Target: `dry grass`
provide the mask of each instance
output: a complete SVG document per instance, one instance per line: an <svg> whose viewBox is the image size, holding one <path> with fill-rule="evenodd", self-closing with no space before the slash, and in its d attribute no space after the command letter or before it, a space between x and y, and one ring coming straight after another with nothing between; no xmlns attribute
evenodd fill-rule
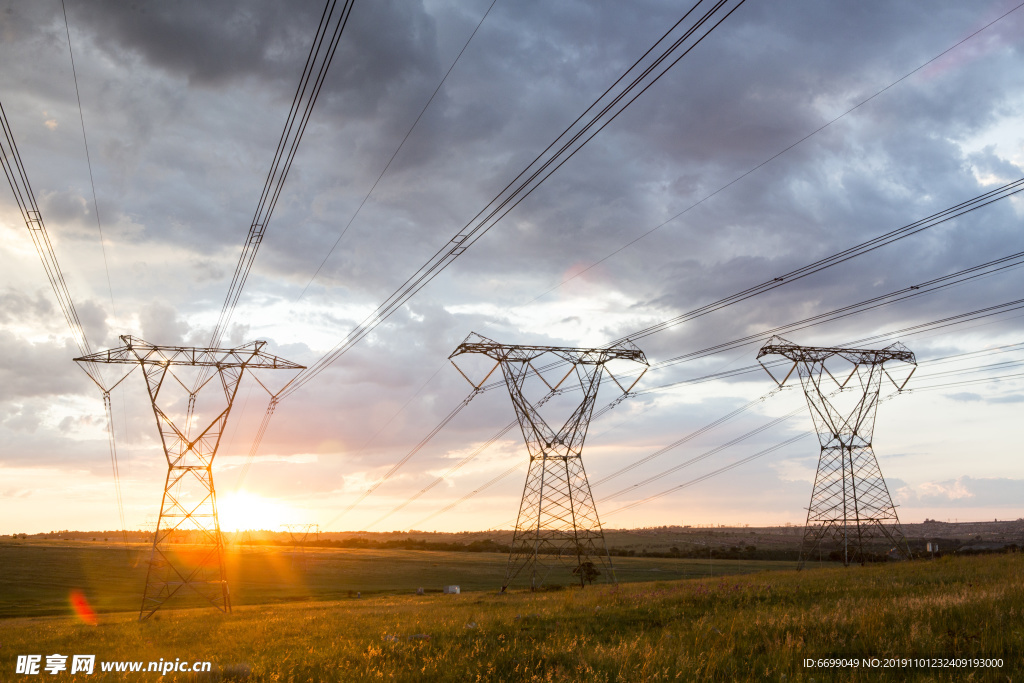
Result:
<svg viewBox="0 0 1024 683"><path fill-rule="evenodd" d="M96 654L98 660L210 659L221 672L211 675L169 674L159 680L340 681L554 681L771 680L784 681L1021 680L1024 654L1024 556L1013 554L834 569L766 573L711 580L698 579L539 593L383 596L360 600L241 607L228 617L205 611L165 612L158 619L138 624L131 614L102 615L96 627L58 617L0 620L0 678L12 676L16 654ZM801 665L804 657L917 657L923 656L1002 657L1002 669L807 670ZM154 674L128 674L126 680L155 680Z"/></svg>

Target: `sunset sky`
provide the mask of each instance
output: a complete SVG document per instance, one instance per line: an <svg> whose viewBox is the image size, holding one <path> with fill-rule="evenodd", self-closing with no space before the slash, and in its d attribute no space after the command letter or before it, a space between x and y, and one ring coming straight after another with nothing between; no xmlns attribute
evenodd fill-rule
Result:
<svg viewBox="0 0 1024 683"><path fill-rule="evenodd" d="M313 522L328 530L470 530L512 526L525 476L526 451L517 428L404 509L377 523L515 418L507 391L485 392L358 506L345 510L414 448L471 390L446 358L472 330L503 343L598 346L745 289L1024 177L1024 12L1017 0L838 3L750 0L384 325L278 407L252 467L241 477L267 398L257 384L244 381L214 469L224 529ZM67 2L67 16L104 240L100 241L61 3L0 1L0 97L92 348L114 348L127 333L156 344L205 346L223 302L322 10L318 3ZM333 252L341 234L491 4L489 0L360 1L356 4L224 343L266 340L269 352L308 366L318 360L456 233L683 15L683 5L667 2L497 2ZM761 372L652 392L624 402L592 423L583 456L604 526L804 523L819 453L810 436L721 474L621 512L617 509L691 481L812 429L802 393L792 388L607 483L594 483L771 391L772 379ZM78 353L9 189L1 186L0 206L0 533L120 527L101 395L72 359ZM921 361L907 392L880 406L873 445L903 522L1023 517L1024 380L978 381L1024 371L1024 346L935 363L927 360L1023 343L1022 310L1009 310L974 322L897 336ZM652 364L865 300L1023 251L1024 192L789 285L637 341ZM1024 271L1015 266L939 291L785 336L802 345L837 345L1021 299ZM126 525L138 529L155 523L167 468L141 377L134 375L112 394ZM705 358L650 371L638 391L754 364L759 341ZM648 484L633 486L803 406L797 416ZM431 516L518 463L524 467L450 511ZM884 92L774 159L781 152L880 91ZM597 407L616 399L618 388L606 380ZM987 28L918 71L927 62L993 21Z"/></svg>

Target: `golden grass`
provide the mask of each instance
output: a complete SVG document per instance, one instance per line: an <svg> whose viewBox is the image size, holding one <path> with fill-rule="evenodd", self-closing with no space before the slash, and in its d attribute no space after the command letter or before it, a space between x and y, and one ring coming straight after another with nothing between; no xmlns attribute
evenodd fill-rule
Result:
<svg viewBox="0 0 1024 683"><path fill-rule="evenodd" d="M784 681L1021 680L1024 659L1024 557L1015 554L796 572L776 572L711 579L694 579L542 593L382 596L367 599L241 607L227 617L211 611L169 611L148 622L136 623L133 614L104 614L95 628L63 617L0 620L0 678L12 677L16 654L97 654L97 660L211 660L220 672L211 675L169 674L158 680L340 681L574 681L765 680ZM1003 668L805 669L803 658L846 657L932 657L1002 657ZM124 680L157 680L154 674L126 674ZM99 674L86 680L121 680Z"/></svg>

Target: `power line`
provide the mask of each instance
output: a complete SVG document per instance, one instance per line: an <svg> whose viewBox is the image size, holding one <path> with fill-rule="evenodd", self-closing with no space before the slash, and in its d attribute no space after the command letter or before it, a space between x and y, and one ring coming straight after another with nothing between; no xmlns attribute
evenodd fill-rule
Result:
<svg viewBox="0 0 1024 683"><path fill-rule="evenodd" d="M475 398L480 392L475 389L454 409L425 437L407 454L367 490L363 493L339 515L332 520L328 524L342 517L363 501L366 497L370 495L381 485L391 477L453 419L457 416L459 412Z"/></svg>
<svg viewBox="0 0 1024 683"><path fill-rule="evenodd" d="M811 432L804 432L787 440L760 451L754 454L684 483L648 497L639 501L634 502L608 512L604 513L605 517L633 508L669 494L678 491L706 480L781 449L811 435Z"/></svg>
<svg viewBox="0 0 1024 683"><path fill-rule="evenodd" d="M705 433L755 406L776 392L772 392L741 407L667 446L595 482L594 486L598 486L655 458ZM1019 349L1024 346L1024 342L958 354L954 354L921 361L921 365L927 367L928 364L942 364L969 357L1000 354ZM508 470L454 502L416 523L417 527L465 502L523 467L523 463L518 463ZM914 391L929 390L955 385L979 384L990 381L998 381L1024 375L1024 374L1011 374L988 379L968 380L963 382L949 383L904 389L902 393L910 393ZM728 372L739 374L763 370L759 364L746 368L742 368ZM648 390L643 393L676 386L689 381L683 381ZM712 452L699 457L692 462L722 450L719 446ZM706 377L689 380L694 382L707 381ZM918 377L925 379L934 376L926 373ZM773 451L769 450L753 456L758 457ZM785 365L785 362L771 363L769 367L776 365ZM795 415L797 410L783 418L788 419ZM684 464L673 469L666 474L686 466ZM974 318L968 318L962 322L971 322ZM649 483L661 477L657 477L643 483ZM738 440L754 435L749 433ZM893 394L883 400L888 400L897 394ZM851 342L839 346L852 346ZM737 439L729 443L738 443ZM783 447L779 445L771 449ZM940 323L946 319L934 322ZM764 427L756 431L763 431ZM627 489L618 493L624 493ZM721 470L725 471L731 467ZM774 422L769 426L774 426Z"/></svg>
<svg viewBox="0 0 1024 683"><path fill-rule="evenodd" d="M81 126L98 232L110 299L112 316L117 320L117 315L105 245L91 159L89 151L79 88L65 3L61 0L62 10L68 42L69 54L80 117ZM124 545L128 547L127 531L122 496L111 402L108 392L104 392L103 397L108 430L108 438L116 495Z"/></svg>
<svg viewBox="0 0 1024 683"><path fill-rule="evenodd" d="M664 330L793 282L937 226L1024 191L1024 177L914 222L849 248L727 297L635 332L621 339L636 340ZM620 339L610 343L621 343Z"/></svg>
<svg viewBox="0 0 1024 683"><path fill-rule="evenodd" d="M532 299L521 306L525 306L535 302L627 249L742 180L858 109L939 59L1022 7L1024 3L1021 3L972 33L945 50L889 84L775 154L735 178L669 218L618 248L599 260L580 270Z"/></svg>
<svg viewBox="0 0 1024 683"><path fill-rule="evenodd" d="M625 505L610 512L604 513L606 517L638 506L701 482L724 473L756 459L785 447L801 439L811 435L811 432L805 432L792 438L772 446L759 452L689 481L638 501ZM892 398L899 393L910 393L959 386L987 383L1024 377L1024 373L1014 373L990 378L957 382L949 382L921 387L916 387L891 394L878 402L880 403Z"/></svg>
<svg viewBox="0 0 1024 683"><path fill-rule="evenodd" d="M282 132L253 218L217 322L210 339L209 348L218 347L227 328L271 219L310 117L350 15L354 0L344 0L337 14L338 0L328 0L323 11L315 38L311 47Z"/></svg>
<svg viewBox="0 0 1024 683"><path fill-rule="evenodd" d="M618 249L610 254L536 297L526 304L534 302L610 258L716 195L800 144L898 84L990 27L1024 5L1021 3L999 17L967 36L931 59L914 69L805 136L736 178L729 183ZM485 391L502 385L500 381L485 387ZM611 344L620 343L625 339L635 339L636 335L630 335ZM667 320L662 323L670 326L684 321L680 320L676 323ZM780 282L786 275L775 279L771 282ZM690 315L698 312L691 310ZM733 296L742 296L742 292ZM743 300L748 297L744 297L737 300ZM771 283L764 283L763 287Z"/></svg>
<svg viewBox="0 0 1024 683"><path fill-rule="evenodd" d="M601 131L737 9L745 0L719 0L707 12L696 19L674 41L669 38L704 0L699 1L638 60L521 172L486 206L390 296L326 354L297 377L293 383L281 393L282 398L289 396L326 369L410 299L486 233ZM658 46L666 42L670 42L649 64L643 65ZM721 9L724 13L713 23L715 16ZM723 9L731 2L735 3L727 11Z"/></svg>
<svg viewBox="0 0 1024 683"><path fill-rule="evenodd" d="M104 263L113 317L117 319L117 315L112 288L109 267L106 255L104 240L91 160L87 140L84 118L79 89L65 4L63 0L61 0L64 20L68 42L69 53L76 93L85 150L96 219L100 240L101 251Z"/></svg>
<svg viewBox="0 0 1024 683"><path fill-rule="evenodd" d="M692 22L675 39L670 37L705 0L697 0L696 4L581 114L492 200L388 298L327 353L292 380L275 398L282 399L297 391L331 365L403 305L460 256L627 108L633 102L701 42L747 0L719 0L707 11ZM262 421L261 432L269 422L272 412L269 408ZM669 43L654 59L648 59L662 43ZM255 453L259 446L258 438L249 451Z"/></svg>
<svg viewBox="0 0 1024 683"><path fill-rule="evenodd" d="M445 74L391 156L372 186L348 221L335 242L326 254L307 284L297 298L296 302L302 298L332 254L368 200L398 154L446 81L452 71L475 36L498 0L493 0Z"/></svg>
<svg viewBox="0 0 1024 683"><path fill-rule="evenodd" d="M5 113L0 102L0 121L6 146L0 143L0 162L33 243L41 260L48 279L76 344L84 356L92 353L84 328L79 317L47 231Z"/></svg>
<svg viewBox="0 0 1024 683"><path fill-rule="evenodd" d="M755 343L784 332L799 331L838 320L883 306L893 304L1014 268L1024 263L1024 252L1019 252L930 280L798 321L659 362L650 367L655 370L685 362L707 357ZM754 365L672 383L622 395L595 413L593 418L598 418L626 399L683 385L733 377L761 370L762 365ZM776 392L772 391L667 447L594 483L597 486L669 451L762 402ZM476 457L510 430L517 423L511 422L447 473L437 478L429 485L368 526L374 526L399 511L437 485L455 471ZM414 453L418 452L439 432L443 425L439 425L395 467L403 466ZM346 514L372 491L365 494L342 514ZM456 407L456 412L468 405L468 400ZM769 366L783 365L783 362L772 362ZM383 481L378 481L373 488L374 491ZM541 399L546 402L553 394ZM452 419L451 415L446 418L445 424ZM494 385L486 385L482 391Z"/></svg>

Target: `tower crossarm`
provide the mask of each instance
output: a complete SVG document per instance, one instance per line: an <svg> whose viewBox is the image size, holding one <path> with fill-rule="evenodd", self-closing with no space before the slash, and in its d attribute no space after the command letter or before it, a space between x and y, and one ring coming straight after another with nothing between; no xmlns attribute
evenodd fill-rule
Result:
<svg viewBox="0 0 1024 683"><path fill-rule="evenodd" d="M805 362L809 363L822 362L833 356L838 356L855 365L864 364L878 364L890 361L898 361L916 365L916 359L913 353L902 344L898 342L881 349L855 349L840 347L817 347L797 345L777 336L773 336L760 350L757 356L758 359L768 355L780 355L795 362Z"/></svg>
<svg viewBox="0 0 1024 683"><path fill-rule="evenodd" d="M623 359L648 364L644 353L631 342L627 341L608 348L592 348L501 344L475 333L471 333L464 342L455 349L449 357L450 359L463 354L481 354L500 362L529 362L545 354L550 353L569 363L591 365L602 365L612 360Z"/></svg>
<svg viewBox="0 0 1024 683"><path fill-rule="evenodd" d="M135 337L125 335L120 337L124 344L119 347L98 352L73 359L80 363L132 364L168 366L174 365L215 367L221 369L236 367L244 367L250 369L266 368L271 369L304 369L304 366L263 351L266 341L255 341L235 348L209 348L178 346L155 345Z"/></svg>

